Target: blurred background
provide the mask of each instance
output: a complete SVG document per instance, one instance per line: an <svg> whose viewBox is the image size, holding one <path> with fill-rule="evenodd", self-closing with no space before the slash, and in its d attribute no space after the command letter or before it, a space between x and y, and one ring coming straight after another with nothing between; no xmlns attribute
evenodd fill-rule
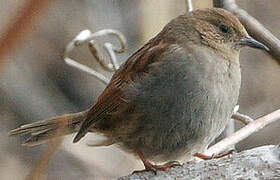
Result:
<svg viewBox="0 0 280 180"><path fill-rule="evenodd" d="M86 74L64 64L62 58L64 48L81 30L89 29L93 32L107 28L116 29L122 32L127 39L128 47L125 53L117 56L119 62L124 62L130 55L161 30L168 21L186 11L184 0L155 0L151 1L143 0L49 0L44 3L43 7L31 13L33 17L29 26L24 29L14 47L9 49L5 56L0 58L0 179L19 180L25 179L31 169L35 166L46 145L42 145L34 147L24 147L20 145L23 139L16 137L7 137L8 131L24 124L66 113L81 111L89 107L103 90L105 86L93 77ZM71 144L73 135L66 137L48 166L46 179L65 179L69 180L80 179L112 179L129 173L142 166L140 162L130 155L126 154L114 146L98 148L88 147L85 142L89 139L94 139L96 135L90 135L81 142L76 144ZM243 81L239 100L240 112L256 118L280 108L280 98L279 94L280 84L280 67L279 63L262 52L254 49L245 49L241 54L242 77ZM238 4L256 18L280 39L280 0L239 0ZM18 18L28 1L15 0L11 1L0 0L0 43L5 38L5 33ZM243 141L237 146L238 150L246 149L266 144L279 144L280 123L278 122L264 129ZM85 46L74 50L70 56L97 70L101 69ZM212 6L211 0L194 0L194 8L203 8ZM112 74L106 73L107 78ZM238 128L243 124L237 123Z"/></svg>

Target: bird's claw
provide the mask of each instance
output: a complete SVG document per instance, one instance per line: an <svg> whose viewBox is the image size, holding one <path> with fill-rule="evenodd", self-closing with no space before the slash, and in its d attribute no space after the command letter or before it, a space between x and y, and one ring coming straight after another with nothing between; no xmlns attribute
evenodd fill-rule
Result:
<svg viewBox="0 0 280 180"><path fill-rule="evenodd" d="M210 156L200 153L195 153L194 156L204 160L209 160L214 159L221 158L228 155L232 154L233 152L237 152L235 151L237 150L233 149L231 150L230 150L226 152L218 154L214 155L216 154L213 154Z"/></svg>
<svg viewBox="0 0 280 180"><path fill-rule="evenodd" d="M133 172L133 174L141 172L150 172L150 171L154 173L156 176L158 170L159 171L165 171L170 168L178 166L182 166L181 165L178 161L172 161L168 162L162 165L156 165L149 163L144 164L145 168L144 170L138 170Z"/></svg>

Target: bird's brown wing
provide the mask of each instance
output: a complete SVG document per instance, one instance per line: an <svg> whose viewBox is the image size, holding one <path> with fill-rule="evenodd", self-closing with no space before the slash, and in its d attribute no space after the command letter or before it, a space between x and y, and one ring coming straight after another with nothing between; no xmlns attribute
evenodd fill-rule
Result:
<svg viewBox="0 0 280 180"><path fill-rule="evenodd" d="M113 76L110 82L103 92L89 111L86 118L83 122L78 133L75 137L73 142L79 141L90 129L94 124L103 119L109 114L113 113L113 112L117 111L120 106L129 108L129 102L126 102L124 98L124 93L129 84L133 81L137 81L145 72L147 66L159 60L158 56L168 48L167 43L164 43L153 40L149 42L130 57L120 68Z"/></svg>

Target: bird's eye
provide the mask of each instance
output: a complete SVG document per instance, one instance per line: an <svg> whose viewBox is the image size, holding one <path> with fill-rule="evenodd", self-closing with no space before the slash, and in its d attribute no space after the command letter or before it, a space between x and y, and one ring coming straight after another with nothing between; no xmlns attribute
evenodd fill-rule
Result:
<svg viewBox="0 0 280 180"><path fill-rule="evenodd" d="M223 24L219 25L219 27L220 31L224 33L228 33L229 31L229 27Z"/></svg>

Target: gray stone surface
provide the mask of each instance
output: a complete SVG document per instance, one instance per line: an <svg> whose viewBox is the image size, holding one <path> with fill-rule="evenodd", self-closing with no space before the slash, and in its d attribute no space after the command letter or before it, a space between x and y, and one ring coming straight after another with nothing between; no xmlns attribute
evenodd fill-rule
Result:
<svg viewBox="0 0 280 180"><path fill-rule="evenodd" d="M269 145L271 146L265 146L259 147L249 150L238 153L233 154L219 159L214 159L206 161L196 162L189 162L185 163L182 167L178 167L170 169L164 172L162 171L157 173L157 176L151 172L144 172L128 175L128 176L119 178L119 180L170 180L177 179L175 180L196 179L194 180L207 179L212 180L220 179L241 180L246 179L255 180L280 179L280 146Z"/></svg>

